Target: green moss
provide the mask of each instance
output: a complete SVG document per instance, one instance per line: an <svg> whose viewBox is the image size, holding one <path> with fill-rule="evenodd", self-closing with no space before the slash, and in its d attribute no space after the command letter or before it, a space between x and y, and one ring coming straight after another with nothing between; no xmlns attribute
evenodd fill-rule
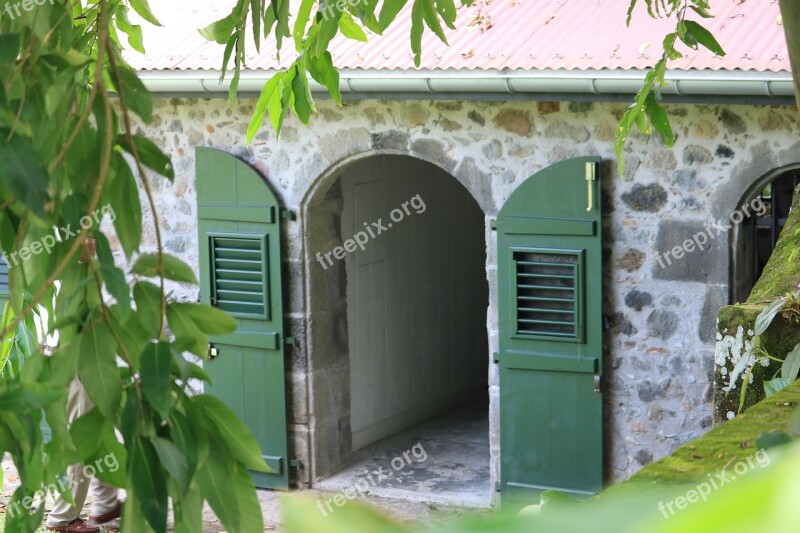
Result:
<svg viewBox="0 0 800 533"><path fill-rule="evenodd" d="M732 420L712 430L702 437L680 447L669 456L648 465L626 481L603 492L601 496L619 491L674 484L694 483L706 479L707 474L717 472L756 453L756 440L760 434L774 431L785 430L789 418L800 401L800 381L794 383L779 393L758 403Z"/></svg>

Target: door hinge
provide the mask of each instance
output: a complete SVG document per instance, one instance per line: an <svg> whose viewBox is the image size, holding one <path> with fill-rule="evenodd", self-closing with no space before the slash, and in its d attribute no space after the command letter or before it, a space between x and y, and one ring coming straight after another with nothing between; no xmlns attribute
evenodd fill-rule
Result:
<svg viewBox="0 0 800 533"><path fill-rule="evenodd" d="M594 392L601 392L601 390L602 376L597 374L595 375L594 376Z"/></svg>
<svg viewBox="0 0 800 533"><path fill-rule="evenodd" d="M219 356L218 355L218 350L217 348L214 344L210 343L208 345L208 352L207 350L208 360L212 360Z"/></svg>
<svg viewBox="0 0 800 533"><path fill-rule="evenodd" d="M292 211L287 209L283 209L280 211L282 219L283 218L291 221L295 220L295 213Z"/></svg>
<svg viewBox="0 0 800 533"><path fill-rule="evenodd" d="M290 459L289 462L289 466L292 468L302 469L304 468L304 464L301 459L300 459L294 458L296 459Z"/></svg>
<svg viewBox="0 0 800 533"><path fill-rule="evenodd" d="M499 364L499 353L495 352L493 354L493 361L495 364Z"/></svg>
<svg viewBox="0 0 800 533"><path fill-rule="evenodd" d="M501 492L501 483L496 481L494 487L496 492Z"/></svg>
<svg viewBox="0 0 800 533"><path fill-rule="evenodd" d="M492 231L496 231L497 229L497 221L496 219L492 219L491 221L490 219L490 228Z"/></svg>
<svg viewBox="0 0 800 533"><path fill-rule="evenodd" d="M288 345L294 346L296 343L296 337L292 336L287 336L289 337L285 337L284 342L287 346Z"/></svg>

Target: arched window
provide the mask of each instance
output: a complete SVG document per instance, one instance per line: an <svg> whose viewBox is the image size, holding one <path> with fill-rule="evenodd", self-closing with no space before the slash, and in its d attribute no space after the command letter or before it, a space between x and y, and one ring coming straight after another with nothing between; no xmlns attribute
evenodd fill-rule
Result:
<svg viewBox="0 0 800 533"><path fill-rule="evenodd" d="M765 176L745 195L740 205L748 204L756 207L761 214L757 212L745 217L741 224L734 228L733 251L733 265L732 294L734 302L742 302L746 300L756 282L761 275L766 264L774 249L781 231L785 224L792 204L793 192L800 182L800 164L778 170Z"/></svg>

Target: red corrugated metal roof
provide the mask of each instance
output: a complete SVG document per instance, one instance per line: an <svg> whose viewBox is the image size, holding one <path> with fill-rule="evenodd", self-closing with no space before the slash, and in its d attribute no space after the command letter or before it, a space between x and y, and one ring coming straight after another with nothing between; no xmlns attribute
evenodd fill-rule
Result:
<svg viewBox="0 0 800 533"><path fill-rule="evenodd" d="M429 30L424 33L421 68L454 70L629 69L649 68L657 60L663 36L671 30L669 23L650 19L639 5L630 27L624 26L629 0L475 0L474 6L459 8L457 31L448 31L449 47L444 45ZM713 21L702 21L716 36L728 54L722 59L705 50L687 52L684 58L671 62L670 69L693 69L767 71L789 71L789 61L777 0L712 0ZM226 15L236 0L170 0L154 4L154 11L164 24L161 29L145 26L146 56L133 52L125 53L131 63L138 70L220 70L223 46L205 41L196 30ZM370 36L370 43L360 43L338 37L330 46L336 66L345 69L397 70L415 69L409 43L410 18L408 5L384 36ZM249 41L248 65L250 69L271 69L288 65L294 55L293 41L286 40L281 62L277 61L274 41L270 38L259 54Z"/></svg>

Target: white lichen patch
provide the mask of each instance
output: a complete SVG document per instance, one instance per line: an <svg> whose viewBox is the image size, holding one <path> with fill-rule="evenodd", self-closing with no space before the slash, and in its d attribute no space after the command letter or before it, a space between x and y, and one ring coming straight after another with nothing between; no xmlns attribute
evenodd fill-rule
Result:
<svg viewBox="0 0 800 533"><path fill-rule="evenodd" d="M743 326L739 325L735 336L718 334L715 350L715 363L720 369L720 375L729 376L729 384L722 389L727 393L736 388L736 383L740 376L748 375L748 370L758 363L765 367L769 367L769 360L765 357L755 357L754 352L754 330L748 329L746 337ZM749 382L752 383L753 377L752 372L749 377ZM734 369L728 370L729 365Z"/></svg>

